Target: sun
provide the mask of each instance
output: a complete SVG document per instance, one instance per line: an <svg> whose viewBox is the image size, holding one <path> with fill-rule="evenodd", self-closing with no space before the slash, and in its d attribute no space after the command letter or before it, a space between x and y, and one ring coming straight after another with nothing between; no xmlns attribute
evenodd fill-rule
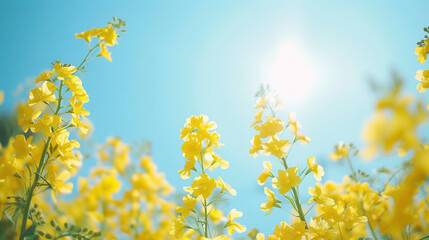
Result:
<svg viewBox="0 0 429 240"><path fill-rule="evenodd" d="M269 72L269 83L273 90L277 90L281 98L287 101L292 101L301 100L306 96L307 96L312 86L314 77L312 68L304 55L297 46L291 43L286 43L279 48Z"/></svg>

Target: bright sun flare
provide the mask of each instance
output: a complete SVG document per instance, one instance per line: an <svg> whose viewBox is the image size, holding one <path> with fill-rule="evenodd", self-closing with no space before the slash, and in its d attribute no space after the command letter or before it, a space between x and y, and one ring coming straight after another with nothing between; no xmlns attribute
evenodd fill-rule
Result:
<svg viewBox="0 0 429 240"><path fill-rule="evenodd" d="M306 96L311 88L314 79L312 68L300 50L295 45L288 43L280 47L277 53L277 55L271 67L269 74L269 82L271 87L279 92L281 98L285 100L301 100Z"/></svg>

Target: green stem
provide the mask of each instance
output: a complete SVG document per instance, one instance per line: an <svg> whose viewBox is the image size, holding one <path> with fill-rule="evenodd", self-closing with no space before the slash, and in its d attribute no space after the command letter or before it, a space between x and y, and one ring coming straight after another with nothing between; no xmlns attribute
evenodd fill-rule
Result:
<svg viewBox="0 0 429 240"><path fill-rule="evenodd" d="M204 212L205 217L204 226L204 234L207 239L208 235L208 216L207 205L207 201L208 200L204 199L204 203L203 203L205 214ZM202 170L202 174L205 174L204 162L202 154L200 153L201 162L200 160L199 163L200 163Z"/></svg>
<svg viewBox="0 0 429 240"><path fill-rule="evenodd" d="M50 136L45 144L41 157L39 165L37 170L37 174L35 174L35 177L33 182L28 192L27 191L27 195L24 208L24 212L21 226L20 237L19 239L22 240L25 238L24 233L26 229L26 225L29 211L34 191L36 187L41 174L44 163L45 157L47 150L48 147L50 143L51 138Z"/></svg>
<svg viewBox="0 0 429 240"><path fill-rule="evenodd" d="M94 49L95 50L98 46L99 48L99 44L102 42L100 41L92 48L91 48L87 54L84 59L77 68L76 71L77 73L83 65L88 59L88 58Z"/></svg>
<svg viewBox="0 0 429 240"><path fill-rule="evenodd" d="M49 145L52 138L50 136L44 146L40 161L37 170L37 174L35 174L34 181L33 181L29 190L27 193L27 195L25 203L22 222L21 227L20 236L19 240L24 240L24 233L26 229L26 225L29 212L32 199L35 189L37 186L40 176L44 169L45 165L45 158L47 151ZM58 115L60 108L62 100L62 96L61 94L63 85L63 81L61 81L59 91L59 95L57 108L54 115Z"/></svg>
<svg viewBox="0 0 429 240"><path fill-rule="evenodd" d="M205 236L207 239L208 235L208 218L207 207L207 203L206 199L204 199L204 203L205 217Z"/></svg>
<svg viewBox="0 0 429 240"><path fill-rule="evenodd" d="M292 187L292 191L294 196L294 198L297 208L300 219L300 220L305 222L306 226L307 229L307 224L304 213L303 212L301 205L298 198L298 194L296 188L294 187Z"/></svg>
<svg viewBox="0 0 429 240"><path fill-rule="evenodd" d="M302 209L302 207L299 200L298 193L295 187L292 187L292 194L294 198L295 204L296 205L300 220L304 222L305 222L306 228L306 229L308 228L307 223L305 217L305 215ZM283 159L282 157L282 162L285 168L285 171L288 167L288 166L286 162L286 158L288 157L284 157ZM292 148L293 144L291 147Z"/></svg>
<svg viewBox="0 0 429 240"><path fill-rule="evenodd" d="M24 213L21 226L21 230L19 240L23 240L25 236L24 237L24 233L26 229L26 224L31 203L32 198L34 194L34 191L37 186L40 176L44 169L45 165L45 158L47 151L49 145L50 145L51 138L50 136L45 144L41 157L39 165L37 169L37 174L36 174L33 182L28 192L27 191L26 202L24 208ZM78 72L87 60L91 53L98 47L101 42L100 40L94 47L90 49L84 59L79 65L77 68L76 72ZM63 81L60 81L59 95L57 108L54 114L58 115L61 108L62 94Z"/></svg>
<svg viewBox="0 0 429 240"><path fill-rule="evenodd" d="M351 170L355 181L357 182L357 175L351 162L351 161L350 157L347 157L347 161Z"/></svg>

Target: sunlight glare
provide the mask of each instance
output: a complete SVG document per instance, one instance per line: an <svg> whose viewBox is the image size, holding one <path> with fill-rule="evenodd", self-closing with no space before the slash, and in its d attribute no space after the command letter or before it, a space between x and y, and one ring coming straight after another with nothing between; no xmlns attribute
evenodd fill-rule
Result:
<svg viewBox="0 0 429 240"><path fill-rule="evenodd" d="M309 92L313 83L313 79L314 77L312 69L306 58L299 49L293 44L287 43L280 47L278 51L269 73L269 82L272 89L277 90L283 100L302 100Z"/></svg>

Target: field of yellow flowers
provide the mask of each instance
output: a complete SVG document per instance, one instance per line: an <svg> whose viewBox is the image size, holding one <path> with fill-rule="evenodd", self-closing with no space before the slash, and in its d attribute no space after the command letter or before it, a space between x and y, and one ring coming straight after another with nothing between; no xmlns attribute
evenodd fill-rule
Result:
<svg viewBox="0 0 429 240"><path fill-rule="evenodd" d="M239 222L245 215L238 205L225 209L220 203L234 197L241 189L235 189L212 171L217 168L227 171L230 163L217 153L217 149L228 143L221 140L221 133L216 132L217 124L201 113L182 120L185 126L176 133L182 139L183 169L176 169L182 179L194 179L190 185L182 184L186 195L175 200L172 188L151 157L150 143L144 142L137 145L127 144L117 137L108 138L102 146L93 150L99 163L92 167L88 176L79 178L78 186L74 186L69 179L85 166L85 156L78 151L92 127L87 119L91 114L84 108L89 99L82 74L91 60L98 58L112 59L110 48L116 45L125 31L126 22L115 17L104 27L91 29L75 35L77 39L87 42L90 48L80 63L66 63L59 60L52 62L51 70L42 73L36 78L26 103L18 106L16 122L20 129L0 150L0 239L140 239L214 239L218 240L235 239L271 240L290 239L326 240L335 239L429 239L429 189L427 184L429 172L429 143L419 138L419 131L429 118L429 105L401 92L401 81L396 81L378 100L373 115L363 129L366 146L360 149L350 143L338 142L329 157L333 162L344 162L348 169L341 183L323 179L325 171L314 156L308 156L306 164L294 166L287 159L295 145L312 143L294 112L289 112L286 120L279 117L284 108L275 89L263 84L256 93L255 114L254 119L249 119L250 129L254 134L249 146L249 154L256 158L260 155L270 156L269 160L263 161L260 175L254 178L255 184L263 185L266 201L258 205L268 219L273 211L283 211L285 220L272 227L273 232L266 235L258 231L258 226L245 226ZM355 163L361 159L370 159L378 153L387 154L393 152L402 158L402 164L394 172L384 168L378 169L379 175L385 176L386 181L374 181L375 176L356 168ZM417 92L424 93L429 87L429 69L416 72ZM429 49L429 40L426 35L415 49L418 62L425 63ZM305 182L312 184L307 190L301 184ZM312 198L305 198L307 191ZM0 103L4 97L1 91ZM236 233L243 233L238 239Z"/></svg>

